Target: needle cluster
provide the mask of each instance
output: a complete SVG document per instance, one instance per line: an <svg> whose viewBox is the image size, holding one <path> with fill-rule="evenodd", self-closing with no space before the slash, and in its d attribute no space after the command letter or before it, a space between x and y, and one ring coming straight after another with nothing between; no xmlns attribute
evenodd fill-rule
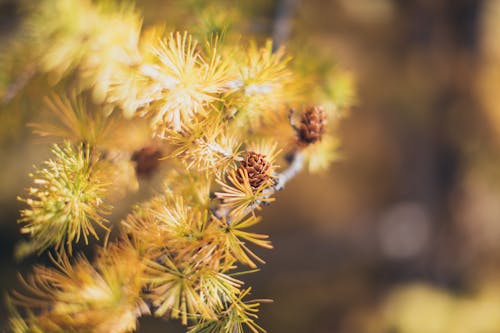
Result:
<svg viewBox="0 0 500 333"><path fill-rule="evenodd" d="M258 210L274 201L276 192L305 167L315 171L326 168L334 156L338 144L329 125L333 124L340 107L317 85L310 85L311 80L295 66L284 48L273 49L272 40L261 44L236 32L201 33L201 27L213 27L221 16L196 28L196 36L184 31L168 31L163 24L144 28L141 17L132 6L118 6L109 1L69 0L44 0L38 5L24 27L27 46L35 45L30 61L49 92L48 111L56 120L33 125L37 133L63 142L53 146L51 158L32 175L33 185L22 200L27 205L21 212L22 230L30 238L18 247L21 255L53 251L53 267L35 267L29 278L21 278L25 290L12 292L9 299L12 312L10 323L13 332L133 332L140 316L147 315L180 320L190 333L227 332L266 332L256 323L259 306L269 300L251 298L251 287L246 286L240 276L254 272L264 263L256 248L273 249L268 236L254 231L260 220ZM133 187L131 183L155 186L155 195L135 204L126 217L115 223L116 235L109 237L109 224L105 217ZM75 242L106 238L93 261L72 253ZM66 97L53 94L54 84L73 87ZM203 15L218 13L207 9Z"/></svg>

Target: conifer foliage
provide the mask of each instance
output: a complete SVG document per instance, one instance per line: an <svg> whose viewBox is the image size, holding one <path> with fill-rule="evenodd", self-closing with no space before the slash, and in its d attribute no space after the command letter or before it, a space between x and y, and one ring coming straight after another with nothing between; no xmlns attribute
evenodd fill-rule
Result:
<svg viewBox="0 0 500 333"><path fill-rule="evenodd" d="M275 201L275 193L305 167L314 172L326 168L335 157L338 144L332 131L342 110L349 106L349 97L337 102L333 96L345 96L345 86L338 85L340 92L323 83L331 81L336 71L322 73L293 60L284 48L273 49L272 41L261 43L223 25L232 18L219 18L220 12L211 8L201 9L202 21L212 14L211 23L197 26L194 32L169 30L163 24L144 27L139 12L132 6L103 1L79 0L43 0L33 8L21 30L22 42L12 48L12 58L20 55L39 84L46 81L47 98L44 104L52 115L50 123L33 125L36 133L54 140L51 157L32 174L33 184L21 199L25 204L19 222L28 239L18 246L18 257L49 252L53 263L50 267L36 266L28 277L21 277L24 288L11 292L7 300L11 309L10 328L15 333L40 332L131 332L136 330L139 316L148 315L180 320L189 333L265 331L256 321L261 300L252 298L251 289L241 279L244 273L255 272L264 261L255 253L255 248L273 249L269 236L256 232L260 208ZM122 221L108 221L109 215L127 192L134 191L143 177L156 177L162 185L153 197L136 204ZM74 251L75 244L90 239L100 239L96 259L89 260ZM111 225L118 232L109 238ZM17 75L12 71L12 85Z"/></svg>

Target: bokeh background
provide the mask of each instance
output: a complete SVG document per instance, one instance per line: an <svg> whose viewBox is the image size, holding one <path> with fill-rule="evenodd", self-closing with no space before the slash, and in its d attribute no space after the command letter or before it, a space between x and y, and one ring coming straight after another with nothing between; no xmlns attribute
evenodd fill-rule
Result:
<svg viewBox="0 0 500 333"><path fill-rule="evenodd" d="M319 54L351 72L356 82L356 102L339 126L342 159L321 175L302 175L290 182L274 204L266 208L260 230L271 235L275 250L258 252L267 262L260 272L246 278L257 298L273 298L275 303L262 306L260 321L270 332L361 333L491 333L500 332L500 105L497 99L500 88L500 0L259 0L240 1L250 32L286 39L290 44L303 45L312 56ZM38 143L25 124L36 116L10 108L0 108L0 286L3 293L16 286L16 271L27 272L32 264L45 258L30 258L21 262L13 261L13 248L20 238L16 222L21 204L15 199L29 183L27 175L47 154L47 145ZM0 0L0 44L15 31L23 17L16 0ZM171 9L173 1L155 0L137 0L137 7L145 14L145 23L158 20ZM140 332L183 332L179 324L150 318L141 319ZM277 35L276 24L284 15L289 34ZM1 307L0 322L5 321L6 313Z"/></svg>

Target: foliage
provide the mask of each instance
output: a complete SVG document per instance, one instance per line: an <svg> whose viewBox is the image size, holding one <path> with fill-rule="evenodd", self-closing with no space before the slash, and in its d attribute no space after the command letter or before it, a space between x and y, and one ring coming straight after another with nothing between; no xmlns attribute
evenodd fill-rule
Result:
<svg viewBox="0 0 500 333"><path fill-rule="evenodd" d="M108 210L103 200L106 196L106 187L104 173L98 161L93 158L89 147L84 147L82 143L74 151L68 142L62 148L57 145L53 146L52 152L56 159L45 162L46 168L37 170L35 174L31 174L34 185L28 190L29 198L19 198L30 207L22 210L19 222L26 224L20 231L31 235L31 242L23 244L18 249L18 254L22 256L32 251L42 252L52 245L61 252L66 246L71 254L73 241L78 242L82 236L86 244L90 235L99 238L93 224L107 230L104 217Z"/></svg>
<svg viewBox="0 0 500 333"><path fill-rule="evenodd" d="M24 52L31 47L27 62L35 66L34 75L45 79L49 109L57 120L33 125L37 134L64 140L63 145L53 145L52 158L32 176L34 184L22 200L28 206L21 213L22 232L30 235L29 241L19 247L19 254L41 253L51 248L55 251L54 268L35 267L32 275L23 281L25 292L12 292L10 299L12 312L11 325L14 332L130 332L136 329L137 318L145 314L180 320L192 332L265 332L255 321L261 300L248 299L251 289L234 276L255 271L264 261L254 253L253 247L273 248L267 236L250 230L259 223L258 209L276 200L273 195L305 166L312 171L327 168L339 144L331 131L339 112L348 107L346 85L323 87L307 77L308 73L294 70L292 59L283 48L274 48L271 40L262 47L256 40L242 37L222 22L227 17L209 8L201 11L204 24L196 27L193 35L185 31L168 32L164 25L143 28L140 14L131 6L117 5L109 1L71 0L45 0L36 5L20 33L24 39ZM99 228L109 231L105 217L121 196L112 195L133 189L130 178L151 177L151 173L160 180L161 188L152 198L136 205L130 214L119 223L117 236L99 248L97 258L91 262L79 255L73 260L72 245L82 238L88 243L89 236L100 238ZM68 90L70 98L55 96L52 90ZM294 126L292 108L301 119L300 127ZM330 96L343 96L336 105ZM311 77L321 77L320 73L310 73ZM136 174L126 172L135 166ZM241 270L246 265L254 271Z"/></svg>

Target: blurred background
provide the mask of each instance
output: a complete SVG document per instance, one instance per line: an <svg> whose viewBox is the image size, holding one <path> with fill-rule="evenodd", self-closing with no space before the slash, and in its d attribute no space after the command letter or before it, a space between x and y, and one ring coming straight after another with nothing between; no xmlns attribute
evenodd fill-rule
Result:
<svg viewBox="0 0 500 333"><path fill-rule="evenodd" d="M272 298L275 303L262 306L259 322L270 332L361 333L491 333L500 332L500 104L497 99L500 88L500 0L260 0L241 2L249 30L257 34L272 35L294 47L307 47L305 54L322 55L355 75L357 103L339 125L342 159L321 175L301 175L288 184L275 203L264 210L264 222L258 231L271 234L275 250L258 252L267 262L259 273L245 277L256 298ZM36 139L25 125L35 116L10 108L0 108L0 286L3 293L16 286L16 271L26 272L39 258L14 262L13 249L20 236L16 222L21 205L16 199L29 184L28 172L47 155L47 145L34 143ZM0 43L16 30L22 16L17 1L0 0ZM159 20L174 2L159 0L137 0L137 7L145 14L145 23ZM151 318L141 319L139 332L182 332L180 325ZM285 32L276 28L278 22L285 23ZM5 310L1 307L0 322L5 320Z"/></svg>

